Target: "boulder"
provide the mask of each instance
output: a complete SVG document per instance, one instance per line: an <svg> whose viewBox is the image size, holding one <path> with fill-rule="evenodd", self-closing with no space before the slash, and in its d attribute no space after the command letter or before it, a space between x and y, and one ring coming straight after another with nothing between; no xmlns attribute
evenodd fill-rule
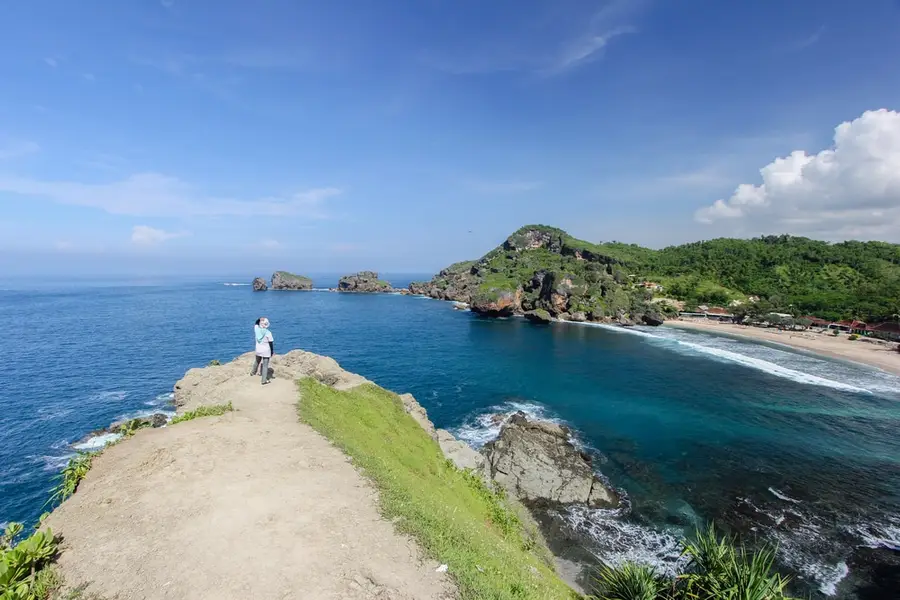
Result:
<svg viewBox="0 0 900 600"><path fill-rule="evenodd" d="M454 463L458 468L463 470L470 469L480 471L485 468L486 464L485 456L479 453L463 442L459 441L449 432L439 428L436 432L437 441L445 457Z"/></svg>
<svg viewBox="0 0 900 600"><path fill-rule="evenodd" d="M484 446L483 450L491 477L501 486L530 506L583 505L590 507L614 507L619 505L618 495L601 481L593 471L590 458L576 449L570 440L570 434L567 428L550 422L529 420L521 411L512 416L503 427L498 438Z"/></svg>
<svg viewBox="0 0 900 600"><path fill-rule="evenodd" d="M299 275L284 271L277 271L272 275L271 286L272 290L285 290L289 291L306 290L312 289L313 283L311 279L305 276Z"/></svg>
<svg viewBox="0 0 900 600"><path fill-rule="evenodd" d="M658 314L650 313L642 315L642 322L647 325L654 326L659 326L663 324L664 320L662 316Z"/></svg>
<svg viewBox="0 0 900 600"><path fill-rule="evenodd" d="M552 318L550 314L546 310L542 309L537 309L524 313L524 317L530 321L537 323L542 323L546 324L552 322Z"/></svg>
<svg viewBox="0 0 900 600"><path fill-rule="evenodd" d="M253 280L252 285L253 291L257 292L262 291L267 291L268 286L264 278L258 277Z"/></svg>
<svg viewBox="0 0 900 600"><path fill-rule="evenodd" d="M363 292L367 293L384 292L390 292L394 291L390 283L378 278L378 273L370 271L362 271L355 274L343 276L339 281L337 291L342 292Z"/></svg>
<svg viewBox="0 0 900 600"><path fill-rule="evenodd" d="M156 413L146 417L139 417L121 420L113 423L104 431L97 433L121 433L125 430L135 431L139 429L151 427L156 428L164 426L168 421L167 415L160 413Z"/></svg>
<svg viewBox="0 0 900 600"><path fill-rule="evenodd" d="M587 321L587 316L585 312L579 311L574 311L569 315L569 320L575 322L583 322Z"/></svg>

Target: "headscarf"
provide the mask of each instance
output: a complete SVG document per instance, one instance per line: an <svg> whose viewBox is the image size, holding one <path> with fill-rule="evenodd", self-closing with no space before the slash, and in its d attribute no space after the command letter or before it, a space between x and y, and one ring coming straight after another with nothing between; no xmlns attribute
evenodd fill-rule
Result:
<svg viewBox="0 0 900 600"><path fill-rule="evenodd" d="M268 328L269 326L269 322L267 318L261 318L258 325L255 325L254 329L255 333L256 342L261 343L269 332Z"/></svg>

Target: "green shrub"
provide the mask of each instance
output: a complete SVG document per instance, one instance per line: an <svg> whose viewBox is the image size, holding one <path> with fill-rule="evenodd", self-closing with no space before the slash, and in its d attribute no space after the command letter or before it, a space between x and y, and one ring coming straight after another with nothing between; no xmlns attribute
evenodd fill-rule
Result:
<svg viewBox="0 0 900 600"><path fill-rule="evenodd" d="M173 418L170 423L172 425L202 417L213 416L219 416L234 410L231 401L222 405L215 405L201 406L194 410L184 413Z"/></svg>
<svg viewBox="0 0 900 600"><path fill-rule="evenodd" d="M118 433L127 438L133 436L138 430L149 427L152 425L145 419L136 418L128 421L118 427Z"/></svg>
<svg viewBox="0 0 900 600"><path fill-rule="evenodd" d="M596 580L599 597L605 600L656 600L663 597L663 592L671 587L671 583L656 573L653 568L645 565L639 565L628 562L617 568L607 567L602 567Z"/></svg>
<svg viewBox="0 0 900 600"><path fill-rule="evenodd" d="M835 337L839 336L840 332L838 329L834 329L832 335Z"/></svg>
<svg viewBox="0 0 900 600"><path fill-rule="evenodd" d="M855 334L851 334L848 338L850 341L854 341L858 339L859 339L860 336L859 335L854 333Z"/></svg>
<svg viewBox="0 0 900 600"><path fill-rule="evenodd" d="M97 456L98 452L79 452L75 457L71 458L66 466L58 477L59 481L48 501L48 504L61 503L74 494L78 486L91 468L93 459Z"/></svg>
<svg viewBox="0 0 900 600"><path fill-rule="evenodd" d="M57 553L57 540L50 530L36 532L22 541L15 542L23 528L20 523L11 523L0 538L0 599L5 600L45 600L53 589L58 588L59 580L54 571L46 568Z"/></svg>
<svg viewBox="0 0 900 600"><path fill-rule="evenodd" d="M207 366L211 366L209 367L216 366L221 366L221 362L219 360L215 359L209 362Z"/></svg>

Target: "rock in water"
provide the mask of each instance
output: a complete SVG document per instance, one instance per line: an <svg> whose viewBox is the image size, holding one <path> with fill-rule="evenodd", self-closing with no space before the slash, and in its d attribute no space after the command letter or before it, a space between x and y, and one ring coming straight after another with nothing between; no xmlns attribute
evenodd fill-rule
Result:
<svg viewBox="0 0 900 600"><path fill-rule="evenodd" d="M531 505L568 505L579 504L591 507L616 507L619 503L619 498L613 490L607 488L593 471L590 460L572 445L568 429L557 424L541 421L529 421L522 412L512 416L502 429L498 438L484 447L483 452L487 459L491 476L495 481L524 502Z"/></svg>
<svg viewBox="0 0 900 600"><path fill-rule="evenodd" d="M378 273L370 271L362 271L355 274L343 276L339 281L337 291L342 292L367 292L371 293L378 292L392 292L393 288L389 282L378 279Z"/></svg>
<svg viewBox="0 0 900 600"><path fill-rule="evenodd" d="M253 291L266 291L268 288L266 281L260 277L256 277L252 283Z"/></svg>
<svg viewBox="0 0 900 600"><path fill-rule="evenodd" d="M536 323L542 323L546 324L551 322L552 318L550 314L546 310L542 309L537 309L535 310L529 311L524 314L524 317L529 320Z"/></svg>
<svg viewBox="0 0 900 600"><path fill-rule="evenodd" d="M287 290L291 291L302 290L308 290L312 289L313 282L310 278L284 271L277 271L272 276L272 290Z"/></svg>

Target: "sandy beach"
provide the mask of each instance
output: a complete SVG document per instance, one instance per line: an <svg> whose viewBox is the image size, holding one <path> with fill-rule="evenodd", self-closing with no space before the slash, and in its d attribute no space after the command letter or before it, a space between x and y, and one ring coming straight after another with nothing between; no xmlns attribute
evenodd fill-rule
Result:
<svg viewBox="0 0 900 600"><path fill-rule="evenodd" d="M830 334L823 334L811 331L783 331L699 319L689 320L666 321L665 326L679 327L737 336L783 344L814 353L875 367L900 376L900 353L895 350L897 344L877 341L870 341L861 339L850 341L847 334L843 333L836 337Z"/></svg>

